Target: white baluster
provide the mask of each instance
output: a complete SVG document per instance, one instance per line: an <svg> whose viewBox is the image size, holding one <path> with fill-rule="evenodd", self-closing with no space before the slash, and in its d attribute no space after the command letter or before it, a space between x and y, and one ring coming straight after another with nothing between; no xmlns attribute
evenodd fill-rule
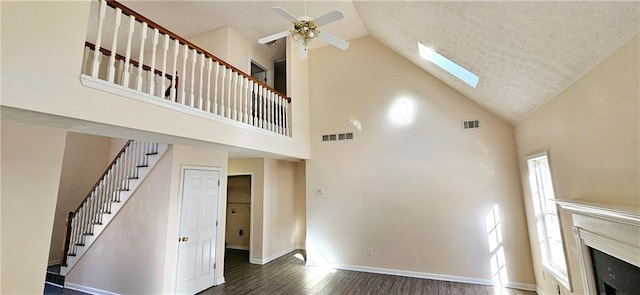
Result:
<svg viewBox="0 0 640 295"><path fill-rule="evenodd" d="M258 127L263 128L264 124L264 101L263 97L264 93L264 89L263 86L259 85L258 98Z"/></svg>
<svg viewBox="0 0 640 295"><path fill-rule="evenodd" d="M165 93L167 87L166 84L166 78L167 58L170 38L169 35L164 35L163 50L162 66L161 81L161 87L160 96L166 98Z"/></svg>
<svg viewBox="0 0 640 295"><path fill-rule="evenodd" d="M250 95L249 92L250 80L246 77L244 77L244 111L243 122L248 124L249 122L249 111L250 113L249 106Z"/></svg>
<svg viewBox="0 0 640 295"><path fill-rule="evenodd" d="M113 84L115 75L115 65L117 46L117 39L119 28L121 22L121 18L122 12L120 8L116 8L115 13L114 31L113 33L111 53L109 60L107 75L107 81Z"/></svg>
<svg viewBox="0 0 640 295"><path fill-rule="evenodd" d="M198 109L203 110L203 78L204 74L205 58L204 54L200 54L200 67L199 84L198 103Z"/></svg>
<svg viewBox="0 0 640 295"><path fill-rule="evenodd" d="M170 97L171 101L177 102L177 87L176 83L180 83L177 76L178 72L177 65L179 49L179 41L176 39L174 43L173 54L173 60L172 77L171 84Z"/></svg>
<svg viewBox="0 0 640 295"><path fill-rule="evenodd" d="M220 105L221 109L221 115L224 116L225 114L225 89L224 85L226 73L226 66L225 68L222 64L221 66L222 70L220 71L222 72L221 79L221 98L220 96L221 101Z"/></svg>
<svg viewBox="0 0 640 295"><path fill-rule="evenodd" d="M182 74L182 83L180 83L181 95L180 94L181 103L185 105L185 97L186 71L186 64L189 51L188 45L185 44L183 48L183 53Z"/></svg>
<svg viewBox="0 0 640 295"><path fill-rule="evenodd" d="M253 81L252 79L251 83L253 91L252 94L251 108L252 116L251 125L256 126L257 126L257 122L258 98L259 91L258 84Z"/></svg>
<svg viewBox="0 0 640 295"><path fill-rule="evenodd" d="M228 76L229 78L228 83L227 108L227 114L225 115L227 118L231 118L231 111L232 113L231 104L231 95L232 85L233 75L234 73L232 69L230 67L228 70Z"/></svg>
<svg viewBox="0 0 640 295"><path fill-rule="evenodd" d="M130 63L131 47L132 39L134 31L135 23L135 18L132 14L129 17L129 24L127 38L127 42L125 56L123 75L122 82L123 86L128 88L130 81Z"/></svg>
<svg viewBox="0 0 640 295"><path fill-rule="evenodd" d="M143 78L142 74L143 70L144 52L144 46L147 34L147 26L148 26L146 22L143 22L142 25L140 46L139 55L138 61L139 61L137 78L136 83L136 90L138 91L142 91Z"/></svg>
<svg viewBox="0 0 640 295"><path fill-rule="evenodd" d="M149 85L148 93L151 95L155 95L155 72L156 66L155 68L156 63L157 47L159 36L159 31L156 27L153 32L152 47L151 65L150 68L148 75ZM140 60L141 64L144 60Z"/></svg>
<svg viewBox="0 0 640 295"><path fill-rule="evenodd" d="M275 114L274 119L274 132L279 133L280 133L280 125L279 121L280 117L280 95L276 94L275 95L274 108Z"/></svg>
<svg viewBox="0 0 640 295"><path fill-rule="evenodd" d="M211 91L211 78L212 64L212 60L211 58L207 58L207 93L206 97L207 101L206 106L206 110L207 112L211 112L211 95L210 97Z"/></svg>
<svg viewBox="0 0 640 295"><path fill-rule="evenodd" d="M214 90L213 92L214 94L213 111L214 114L218 114L218 86L219 78L220 66L217 60L214 64L215 70L214 86Z"/></svg>
<svg viewBox="0 0 640 295"><path fill-rule="evenodd" d="M232 113L234 121L235 120L237 120L237 104L238 84L238 78L239 74L234 72L233 73L233 86L234 92L233 109L233 113Z"/></svg>
<svg viewBox="0 0 640 295"><path fill-rule="evenodd" d="M188 104L192 107L195 107L195 81L196 79L195 72L197 57L197 53L196 49L192 49L191 71L190 99L190 103Z"/></svg>
<svg viewBox="0 0 640 295"><path fill-rule="evenodd" d="M84 49L83 59L82 64L81 73L84 74L89 74L89 68L88 70L89 60L89 54L92 52L89 47L85 46Z"/></svg>
<svg viewBox="0 0 640 295"><path fill-rule="evenodd" d="M98 25L96 38L96 42L94 52L92 71L91 77L97 78L100 65L101 54L100 51L101 42L102 34L102 29L104 21L106 9L106 0L100 0L100 6L98 20Z"/></svg>
<svg viewBox="0 0 640 295"><path fill-rule="evenodd" d="M275 115L274 110L275 94L271 91L269 91L269 102L268 104L269 114L268 118L269 122L269 130L273 132L274 130L274 117Z"/></svg>
<svg viewBox="0 0 640 295"><path fill-rule="evenodd" d="M244 85L245 81L245 77L238 74L239 82L238 80L239 86L238 84L239 98L239 106L238 117L235 119L239 121L239 122L243 122L244 121L243 102L244 101L243 96L245 92L244 89L245 89Z"/></svg>
<svg viewBox="0 0 640 295"><path fill-rule="evenodd" d="M290 136L289 129L290 131L290 125L288 111L288 100L284 102L285 110L284 112L285 118L284 117L285 130L284 134L287 136Z"/></svg>

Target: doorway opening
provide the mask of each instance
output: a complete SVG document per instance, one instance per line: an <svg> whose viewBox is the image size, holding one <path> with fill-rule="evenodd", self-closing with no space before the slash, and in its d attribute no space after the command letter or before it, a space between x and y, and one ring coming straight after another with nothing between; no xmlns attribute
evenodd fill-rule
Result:
<svg viewBox="0 0 640 295"><path fill-rule="evenodd" d="M226 257L227 257L242 263L250 263L252 240L252 174L229 174L227 184L227 195L226 224L225 235Z"/></svg>
<svg viewBox="0 0 640 295"><path fill-rule="evenodd" d="M268 85L269 85L268 76L268 70L267 68L252 60L251 61L251 76L264 83Z"/></svg>

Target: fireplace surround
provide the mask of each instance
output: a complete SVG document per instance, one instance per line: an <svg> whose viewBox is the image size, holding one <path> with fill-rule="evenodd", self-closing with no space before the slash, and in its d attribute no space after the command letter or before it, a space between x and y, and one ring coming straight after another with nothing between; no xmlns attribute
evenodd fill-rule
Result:
<svg viewBox="0 0 640 295"><path fill-rule="evenodd" d="M632 275L631 280L635 280L634 274L629 272L629 267L634 270L640 267L640 207L623 206L601 203L573 200L556 200L560 207L572 214L573 226L573 233L577 243L584 294L633 294L625 290L638 287L621 280L630 280L629 275ZM600 264L599 272L594 271L594 254L595 260L602 261L608 255L625 262L629 266L613 266L615 262L606 262L604 267ZM616 286L627 289L617 291ZM616 275L616 272L623 272L625 273ZM596 272L601 276L596 278Z"/></svg>

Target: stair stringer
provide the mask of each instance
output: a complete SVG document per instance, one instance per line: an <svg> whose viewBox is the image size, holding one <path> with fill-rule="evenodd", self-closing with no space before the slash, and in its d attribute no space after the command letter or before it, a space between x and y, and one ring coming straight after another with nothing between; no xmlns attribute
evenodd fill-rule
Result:
<svg viewBox="0 0 640 295"><path fill-rule="evenodd" d="M93 224L93 235L86 236L84 246L77 246L77 251L75 256L67 256L67 266L61 266L60 271L61 275L66 276L89 249L94 242L99 238L101 234L116 216L120 210L135 193L137 189L159 161L168 149L168 144L158 144L157 154L147 155L148 162L147 167L138 167L138 179L129 179L129 191L120 191L120 202L114 202L111 206L111 213L104 213L102 217L102 224Z"/></svg>

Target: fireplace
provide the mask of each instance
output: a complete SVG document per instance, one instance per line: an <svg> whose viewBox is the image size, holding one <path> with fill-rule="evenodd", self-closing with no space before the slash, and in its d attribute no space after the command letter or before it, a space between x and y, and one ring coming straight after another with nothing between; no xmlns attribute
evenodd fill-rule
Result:
<svg viewBox="0 0 640 295"><path fill-rule="evenodd" d="M557 200L562 209L571 212L573 223L573 231L577 244L581 269L582 285L585 294L611 295L634 294L640 294L640 208L572 200L573 201ZM576 278L572 277L573 282Z"/></svg>
<svg viewBox="0 0 640 295"><path fill-rule="evenodd" d="M592 263L597 294L611 295L634 294L640 294L640 267L638 267L593 248L590 248L590 255Z"/></svg>

